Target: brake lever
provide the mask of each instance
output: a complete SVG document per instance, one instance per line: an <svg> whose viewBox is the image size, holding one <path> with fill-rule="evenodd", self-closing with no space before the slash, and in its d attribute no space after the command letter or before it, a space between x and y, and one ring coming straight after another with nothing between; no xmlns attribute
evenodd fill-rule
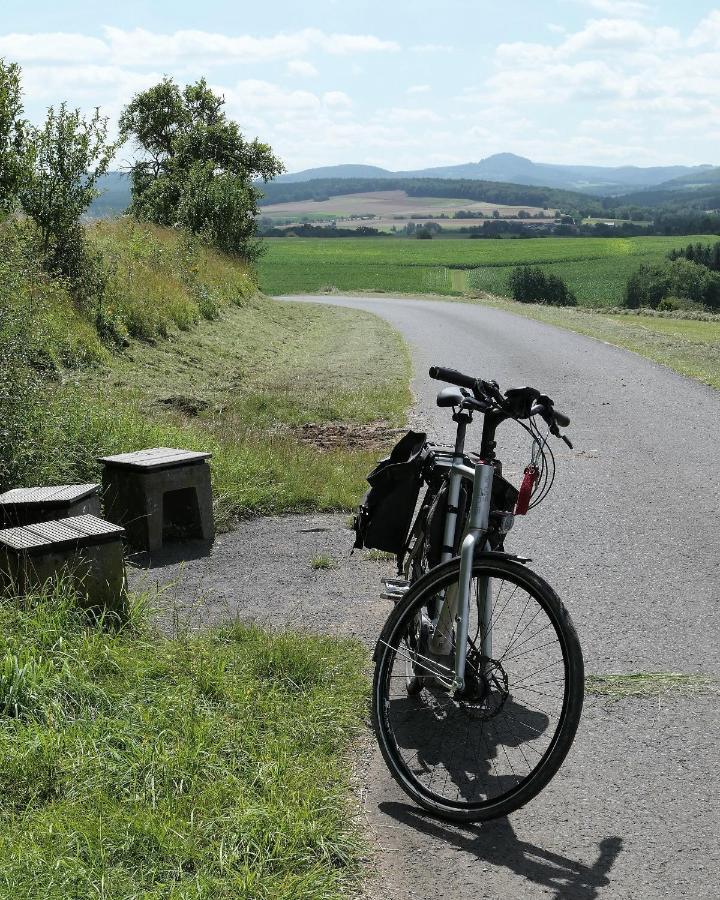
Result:
<svg viewBox="0 0 720 900"><path fill-rule="evenodd" d="M531 410L531 415L539 414L547 424L551 434L560 439L571 449L573 449L573 445L566 435L560 433L559 428L552 414L553 412L552 406L548 406L539 402L535 402Z"/></svg>

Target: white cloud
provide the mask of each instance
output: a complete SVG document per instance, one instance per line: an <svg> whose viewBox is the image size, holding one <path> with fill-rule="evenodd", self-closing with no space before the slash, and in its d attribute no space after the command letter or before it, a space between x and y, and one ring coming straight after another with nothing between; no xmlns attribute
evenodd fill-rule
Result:
<svg viewBox="0 0 720 900"><path fill-rule="evenodd" d="M411 108L396 107L386 110L379 110L375 116L379 119L399 123L437 123L442 121L442 117L432 110L425 108L419 109Z"/></svg>
<svg viewBox="0 0 720 900"><path fill-rule="evenodd" d="M160 60L163 65L184 64L214 65L231 63L252 64L282 60L294 60L316 51L334 55L349 55L396 51L401 48L396 41L383 39L369 34L328 33L316 28L309 28L290 33L280 33L264 39L245 34L236 36L197 30L181 30L170 33L153 32L140 28L129 30L108 26L103 29L103 39L72 33L9 34L0 36L0 54L21 62L45 61L68 62L102 61L122 66L157 66Z"/></svg>
<svg viewBox="0 0 720 900"><path fill-rule="evenodd" d="M92 108L100 103L105 113L127 103L134 93L145 89L161 80L162 72L133 72L116 66L90 64L70 66L29 65L23 68L22 78L25 95L52 105L70 97L70 105L78 104Z"/></svg>
<svg viewBox="0 0 720 900"><path fill-rule="evenodd" d="M322 101L325 106L335 109L349 109L352 105L352 100L346 93L339 91L331 91L323 93Z"/></svg>
<svg viewBox="0 0 720 900"><path fill-rule="evenodd" d="M104 30L112 57L129 65L141 65L160 59L166 62L201 62L205 64L237 63L250 64L302 57L315 50L334 55L347 55L360 53L399 50L399 45L393 41L386 41L371 35L334 34L311 28L289 33L281 33L268 38L259 38L249 35L231 36L213 32L184 30L166 34L147 31L139 28L129 31L107 26Z"/></svg>
<svg viewBox="0 0 720 900"><path fill-rule="evenodd" d="M496 48L493 73L481 84L465 90L458 98L461 109L475 108L475 120L492 121L506 148L509 136L518 133L513 123L526 116L530 121L523 155L531 155L534 146L558 161L583 158L596 161L659 162L706 157L709 144L707 136L720 120L720 11L710 15L686 37L674 28L652 26L634 19L620 18L590 19L579 30L546 41L503 43ZM544 136L541 129L549 124L558 130L556 136ZM681 123L695 122L695 132Z"/></svg>
<svg viewBox="0 0 720 900"><path fill-rule="evenodd" d="M56 32L58 33L16 34L0 35L0 56L21 63L46 61L47 62L85 62L105 59L108 55L108 47L102 40L78 34Z"/></svg>
<svg viewBox="0 0 720 900"><path fill-rule="evenodd" d="M411 94L418 94L427 93L431 91L431 86L427 84L419 84L408 87L406 93Z"/></svg>
<svg viewBox="0 0 720 900"><path fill-rule="evenodd" d="M691 35L689 42L691 46L707 45L708 44L720 47L720 10L713 10L701 21Z"/></svg>
<svg viewBox="0 0 720 900"><path fill-rule="evenodd" d="M305 60L297 60L293 59L288 61L287 66L288 73L295 76L304 77L315 77L319 74L317 68L311 63Z"/></svg>

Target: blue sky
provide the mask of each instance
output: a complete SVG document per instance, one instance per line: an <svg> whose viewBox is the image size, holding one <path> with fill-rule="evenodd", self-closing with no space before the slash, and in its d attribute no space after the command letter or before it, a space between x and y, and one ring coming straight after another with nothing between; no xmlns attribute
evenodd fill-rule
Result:
<svg viewBox="0 0 720 900"><path fill-rule="evenodd" d="M542 161L616 165L720 162L720 4L698 0L688 3L629 0L518 0L505 3L464 0L394 0L250 3L219 0L103 4L81 0L20 2L0 0L0 56L23 67L26 115L40 121L47 106L65 100L88 111L98 104L114 123L131 96L169 73L183 84L203 76L226 97L228 111L248 134L269 141L292 170L341 162L364 162L397 169L475 161L494 152L511 151ZM121 154L121 162L133 154L128 146Z"/></svg>

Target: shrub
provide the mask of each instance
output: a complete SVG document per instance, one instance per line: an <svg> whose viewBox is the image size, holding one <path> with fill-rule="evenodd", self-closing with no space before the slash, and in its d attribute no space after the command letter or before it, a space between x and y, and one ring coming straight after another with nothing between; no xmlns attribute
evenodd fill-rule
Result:
<svg viewBox="0 0 720 900"><path fill-rule="evenodd" d="M720 308L720 275L704 266L681 257L667 262L641 265L629 278L625 288L624 305L630 308L644 307L657 309L665 298L683 299L713 309Z"/></svg>
<svg viewBox="0 0 720 900"><path fill-rule="evenodd" d="M519 266L512 270L509 280L509 290L514 299L523 303L544 303L560 306L577 306L577 300L575 296L569 289L563 279L554 274L546 274L539 266Z"/></svg>
<svg viewBox="0 0 720 900"><path fill-rule="evenodd" d="M19 67L15 64L7 64L0 57L0 216L13 211L16 205L18 190L23 179L25 167L25 137L27 125L21 118L23 110Z"/></svg>
<svg viewBox="0 0 720 900"><path fill-rule="evenodd" d="M703 309L703 306L687 298L671 296L667 296L661 300L657 308L660 311L670 312L675 311L698 311Z"/></svg>
<svg viewBox="0 0 720 900"><path fill-rule="evenodd" d="M81 218L97 195L96 182L106 171L117 146L107 142L107 120L102 118L97 110L92 118L85 121L78 110L70 111L63 102L57 112L50 107L44 127L30 129L27 144L27 172L20 189L20 198L23 209L37 225L41 257L47 271L65 280L78 304L94 317L100 310L105 284L102 262L87 248Z"/></svg>

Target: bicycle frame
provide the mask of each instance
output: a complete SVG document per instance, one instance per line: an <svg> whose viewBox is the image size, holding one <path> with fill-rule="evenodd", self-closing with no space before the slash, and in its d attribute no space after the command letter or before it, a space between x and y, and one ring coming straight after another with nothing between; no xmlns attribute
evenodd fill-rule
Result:
<svg viewBox="0 0 720 900"><path fill-rule="evenodd" d="M458 427L449 479L447 508L441 557L441 564L452 558L456 538L458 506L462 480L467 479L473 481L473 490L468 519L460 550L461 568L458 588L447 591L433 624L433 633L429 648L435 654L446 655L452 652L452 637L453 625L457 626L455 645L455 677L452 684L453 692L464 689L472 566L477 547L484 549L489 525L493 480L495 473L495 433L499 424L508 417L503 413L491 412L485 414L480 452L481 460L473 469L465 464L464 448L467 426L472 418L467 413L459 412L453 417ZM479 579L478 598L482 656L492 658L492 596L488 579Z"/></svg>
<svg viewBox="0 0 720 900"><path fill-rule="evenodd" d="M494 466L480 461L473 469L457 461L452 465L449 489L449 507L457 506L461 482L465 478L473 481L473 491L466 532L462 542L460 555L461 563L458 590L449 590L444 598L434 625L434 635L429 648L435 653L450 653L448 637L452 632L453 623L457 625L455 667L455 677L451 687L454 692L464 689L472 566L477 547L483 547L488 529L493 480L495 472ZM492 656L492 635L491 622L492 600L488 579L481 579L479 586L481 645L481 654L488 658ZM445 539L445 548L454 546L456 515L450 512L446 518ZM444 549L442 562L452 557L452 553Z"/></svg>

